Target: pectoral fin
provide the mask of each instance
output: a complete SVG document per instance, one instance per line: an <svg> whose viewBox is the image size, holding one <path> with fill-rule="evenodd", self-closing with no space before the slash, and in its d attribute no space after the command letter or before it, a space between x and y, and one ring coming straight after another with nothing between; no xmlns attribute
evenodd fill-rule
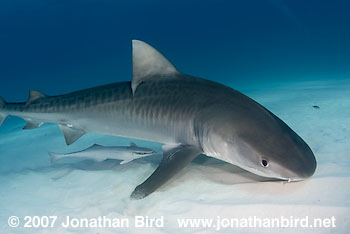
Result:
<svg viewBox="0 0 350 234"><path fill-rule="evenodd" d="M64 125L59 125L60 128L65 138L66 144L69 145L73 143L78 139L85 134L85 132L81 130L73 128L68 127Z"/></svg>
<svg viewBox="0 0 350 234"><path fill-rule="evenodd" d="M34 120L26 118L25 121L26 121L26 125L22 128L25 130L32 129L40 127L43 123L39 121Z"/></svg>
<svg viewBox="0 0 350 234"><path fill-rule="evenodd" d="M173 148L163 147L163 158L159 166L155 171L148 179L138 186L135 189L131 195L131 199L141 199L147 196L153 192L165 183L180 171L187 165L197 156L202 152L199 148L189 145L178 145Z"/></svg>
<svg viewBox="0 0 350 234"><path fill-rule="evenodd" d="M124 164L131 162L133 159L129 160L124 160L120 162L121 165Z"/></svg>

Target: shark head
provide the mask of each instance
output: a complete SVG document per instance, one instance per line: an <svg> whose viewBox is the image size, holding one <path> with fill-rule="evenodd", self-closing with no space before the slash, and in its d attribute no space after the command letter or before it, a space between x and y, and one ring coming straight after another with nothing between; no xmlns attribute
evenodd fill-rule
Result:
<svg viewBox="0 0 350 234"><path fill-rule="evenodd" d="M206 136L203 138L206 142L203 147L205 153L240 167L255 174L265 177L274 178L291 181L296 181L306 179L314 174L316 167L316 160L314 155L309 146L286 124L276 116L263 107L256 103L255 108L250 109L246 107L242 110L226 111L212 119L206 130Z"/></svg>

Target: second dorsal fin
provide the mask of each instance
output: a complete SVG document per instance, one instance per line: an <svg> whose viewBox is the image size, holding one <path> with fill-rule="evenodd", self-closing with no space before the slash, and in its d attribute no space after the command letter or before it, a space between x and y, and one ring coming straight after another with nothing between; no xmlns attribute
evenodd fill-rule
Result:
<svg viewBox="0 0 350 234"><path fill-rule="evenodd" d="M43 97L47 97L48 96L40 92L35 90L31 90L29 93L29 97L28 100L25 105L26 106L30 104L34 101L38 99Z"/></svg>
<svg viewBox="0 0 350 234"><path fill-rule="evenodd" d="M176 69L163 55L154 48L148 44L144 42L137 40L132 40L132 50L133 68L132 91L134 95L138 85L144 81L157 75L163 76L167 76L178 73Z"/></svg>

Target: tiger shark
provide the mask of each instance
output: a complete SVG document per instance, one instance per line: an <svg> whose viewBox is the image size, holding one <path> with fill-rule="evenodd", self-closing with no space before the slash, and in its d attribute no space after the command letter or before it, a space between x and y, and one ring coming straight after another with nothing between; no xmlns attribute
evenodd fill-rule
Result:
<svg viewBox="0 0 350 234"><path fill-rule="evenodd" d="M260 104L234 89L212 81L187 75L180 72L159 52L147 43L137 40L132 40L132 51L133 73L131 82L122 82L96 87L58 96L49 96L37 91L30 91L28 102L18 103L6 103L1 97L0 102L0 125L8 115L19 116L26 121L25 129L32 129L40 126L45 122L57 123L61 130L68 145L73 143L80 137L88 132L94 132L163 143L163 158L158 167L145 181L135 188L131 195L131 199L140 199L146 197L168 181L177 174L197 156L203 154L235 165L260 176L290 181L299 181L312 176L316 168L316 159L311 149L302 138L298 135L283 121Z"/></svg>

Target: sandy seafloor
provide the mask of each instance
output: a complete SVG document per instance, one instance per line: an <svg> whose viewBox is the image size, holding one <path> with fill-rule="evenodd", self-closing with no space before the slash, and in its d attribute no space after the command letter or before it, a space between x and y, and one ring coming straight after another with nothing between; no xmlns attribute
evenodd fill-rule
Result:
<svg viewBox="0 0 350 234"><path fill-rule="evenodd" d="M0 130L0 233L150 233L218 233L214 228L178 228L177 218L212 218L216 220L218 216L225 218L248 218L254 216L261 218L278 218L282 216L298 218L336 218L336 228L223 228L219 233L349 233L350 227L350 188L350 80L335 80L331 81L314 81L249 85L236 87L231 85L264 105L291 126L310 146L316 155L318 166L315 175L306 181L289 183L279 181L271 182L252 175L233 166L205 156L201 156L183 170L182 173L150 196L142 200L130 201L129 195L137 185L145 180L156 168L161 157L157 155L149 158L140 159L124 165L119 165L119 161L109 160L99 163L87 160L63 160L54 165L50 164L48 151L67 152L83 149L94 143L106 145L127 145L131 140L89 133L68 148L56 124L46 124L38 129L23 131L24 121L14 117L7 118ZM130 218L130 228L64 228L59 225L67 215L77 218L95 218L102 216L113 218ZM46 216L54 215L59 217L54 228L23 228L23 218L28 215ZM164 215L164 228L135 228L133 224L134 215L140 215L159 218ZM7 223L8 216L17 216L22 220L19 228L10 228ZM160 144L134 140L141 146L151 147L160 152ZM320 109L312 108L316 104Z"/></svg>

